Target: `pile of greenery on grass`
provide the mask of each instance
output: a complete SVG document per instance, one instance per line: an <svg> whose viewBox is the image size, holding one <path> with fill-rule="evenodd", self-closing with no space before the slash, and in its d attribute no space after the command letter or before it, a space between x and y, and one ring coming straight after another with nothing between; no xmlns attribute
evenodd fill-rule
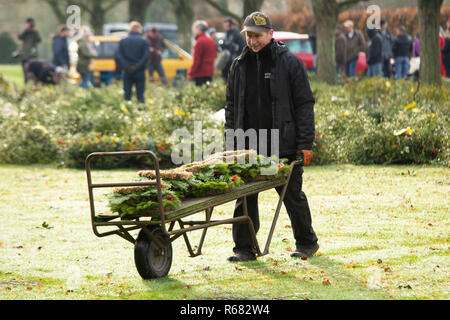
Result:
<svg viewBox="0 0 450 320"><path fill-rule="evenodd" d="M177 129L186 128L192 135L195 121L201 121L205 146L209 143L208 130L223 130L223 124L211 116L225 106L225 85L221 79L201 88L189 85L179 89L150 85L145 104L123 101L123 90L115 85L85 91L72 85L19 87L0 77L0 163L58 163L64 166L82 168L87 155L94 151L151 150L156 153L163 167L173 167L170 158L172 147L171 135ZM418 89L417 82L400 80L396 81L374 78L343 82L336 86L331 86L317 80L312 75L311 84L316 100L315 108L316 136L313 148L314 153L313 164L340 163L369 164L402 164L411 163L422 164L435 163L448 165L450 161L448 126L450 110L449 92L450 83L445 81L441 87L421 85ZM97 167L107 168L152 165L145 157L134 158L102 159L92 164Z"/></svg>

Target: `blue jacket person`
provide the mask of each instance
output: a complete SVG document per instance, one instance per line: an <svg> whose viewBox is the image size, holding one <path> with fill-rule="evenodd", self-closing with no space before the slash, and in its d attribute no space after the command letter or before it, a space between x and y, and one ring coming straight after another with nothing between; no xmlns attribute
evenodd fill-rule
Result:
<svg viewBox="0 0 450 320"><path fill-rule="evenodd" d="M130 30L128 36L120 41L118 50L116 54L116 60L119 64L123 72L124 99L128 101L131 100L132 90L133 83L135 85L137 98L139 102L144 103L145 79L145 73L147 61L150 57L148 41L145 40L142 35L142 25L138 22L132 21L130 24Z"/></svg>

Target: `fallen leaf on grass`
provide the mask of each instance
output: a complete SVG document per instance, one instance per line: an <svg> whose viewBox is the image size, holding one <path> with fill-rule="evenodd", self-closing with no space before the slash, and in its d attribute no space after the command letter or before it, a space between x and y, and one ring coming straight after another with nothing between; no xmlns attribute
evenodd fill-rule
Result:
<svg viewBox="0 0 450 320"><path fill-rule="evenodd" d="M53 227L49 225L46 221L44 221L41 226L46 229L52 229Z"/></svg>
<svg viewBox="0 0 450 320"><path fill-rule="evenodd" d="M331 284L329 280L327 279L321 282L323 283L321 284L326 285L330 285Z"/></svg>

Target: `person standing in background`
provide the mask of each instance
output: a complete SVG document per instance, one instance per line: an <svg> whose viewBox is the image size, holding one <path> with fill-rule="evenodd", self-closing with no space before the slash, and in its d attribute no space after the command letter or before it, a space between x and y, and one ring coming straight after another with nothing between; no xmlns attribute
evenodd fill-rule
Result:
<svg viewBox="0 0 450 320"><path fill-rule="evenodd" d="M392 47L393 54L395 61L395 79L406 78L409 72L410 64L410 56L412 52L412 41L410 35L406 34L406 30L404 26L397 27L397 34Z"/></svg>
<svg viewBox="0 0 450 320"><path fill-rule="evenodd" d="M359 53L365 51L365 42L364 38L362 34L359 30L354 30L354 23L350 20L344 21L344 27L346 32L347 44L347 54L346 69L346 73L348 77L356 77L356 67L359 55Z"/></svg>
<svg viewBox="0 0 450 320"><path fill-rule="evenodd" d="M116 53L116 60L119 64L123 72L124 99L127 101L131 101L132 89L133 85L135 85L138 102L145 103L144 97L146 77L145 76L145 71L147 62L150 56L150 51L148 41L142 37L142 25L136 21L132 21L130 24L129 32L128 36L120 41L118 50Z"/></svg>
<svg viewBox="0 0 450 320"><path fill-rule="evenodd" d="M368 68L367 73L368 77L377 77L381 75L382 71L383 53L382 54L383 39L378 29L367 29L367 33L369 37L370 41L368 46L366 55Z"/></svg>
<svg viewBox="0 0 450 320"><path fill-rule="evenodd" d="M419 33L417 33L414 42L413 40L412 49L412 57L416 58L419 57L420 57L420 42Z"/></svg>
<svg viewBox="0 0 450 320"><path fill-rule="evenodd" d="M57 67L59 66L69 70L70 65L70 61L68 48L67 39L70 35L70 31L68 27L63 25L58 28L58 32L53 38L52 44L53 54L53 58L52 63Z"/></svg>
<svg viewBox="0 0 450 320"><path fill-rule="evenodd" d="M442 58L442 62L445 68L446 76L446 77L450 78L450 17L447 22L445 31L444 36L444 45L441 51Z"/></svg>
<svg viewBox="0 0 450 320"><path fill-rule="evenodd" d="M339 77L340 76L343 69L345 69L346 57L346 38L340 26L337 26L335 30L335 50L336 72Z"/></svg>
<svg viewBox="0 0 450 320"><path fill-rule="evenodd" d="M383 62L382 60L383 73L384 77L389 78L392 76L392 67L391 63L392 53L393 37L389 30L387 29L388 25L387 21L382 19L380 22L380 30L382 38L382 54Z"/></svg>
<svg viewBox="0 0 450 320"><path fill-rule="evenodd" d="M227 80L229 70L233 61L236 57L240 55L243 49L246 45L245 40L241 34L234 20L230 18L226 18L223 25L226 35L222 49L230 51L230 57L227 63L222 71L222 76L224 80Z"/></svg>
<svg viewBox="0 0 450 320"><path fill-rule="evenodd" d="M18 39L23 42L22 46L18 54L20 57L22 65L24 77L24 83L27 83L28 79L27 77L27 73L25 69L25 65L32 59L36 59L38 56L37 48L37 44L41 42L41 38L39 33L36 29L34 19L32 18L27 18L25 24L25 29L18 35Z"/></svg>
<svg viewBox="0 0 450 320"><path fill-rule="evenodd" d="M316 52L317 42L316 25L314 25L311 32L308 35L311 44L313 55L313 61L314 65L312 69L315 72L317 72L317 50Z"/></svg>
<svg viewBox="0 0 450 320"><path fill-rule="evenodd" d="M215 41L206 34L208 27L207 22L198 20L193 25L193 32L196 41L193 50L193 63L188 73L188 80L194 80L196 86L200 86L212 81L212 78L214 74L215 66L215 59L217 55L217 50Z"/></svg>
<svg viewBox="0 0 450 320"><path fill-rule="evenodd" d="M81 30L81 36L77 43L78 45L78 49L77 53L78 55L77 70L81 77L80 87L85 89L89 89L89 83L91 79L89 68L90 62L93 57L97 55L94 49L89 41L89 38L92 34L91 30L87 27L83 27Z"/></svg>
<svg viewBox="0 0 450 320"><path fill-rule="evenodd" d="M167 80L164 69L162 65L162 53L166 48L162 35L158 32L157 28L154 27L147 33L146 37L149 43L150 51L150 57L148 65L148 69L150 81L153 82L154 80L153 75L155 71L157 72L161 81L163 85L167 85Z"/></svg>

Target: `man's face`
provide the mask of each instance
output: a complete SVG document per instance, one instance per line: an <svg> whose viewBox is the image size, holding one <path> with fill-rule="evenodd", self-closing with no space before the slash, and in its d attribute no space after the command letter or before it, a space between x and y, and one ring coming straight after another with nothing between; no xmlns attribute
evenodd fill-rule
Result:
<svg viewBox="0 0 450 320"><path fill-rule="evenodd" d="M229 22L228 23L227 21L223 23L223 28L224 26L225 31L227 31L231 30L231 26Z"/></svg>
<svg viewBox="0 0 450 320"><path fill-rule="evenodd" d="M382 24L380 27L381 31L384 31L387 27L388 24L386 23Z"/></svg>
<svg viewBox="0 0 450 320"><path fill-rule="evenodd" d="M60 32L60 36L66 38L70 36L70 32L69 30L65 30Z"/></svg>
<svg viewBox="0 0 450 320"><path fill-rule="evenodd" d="M201 34L202 32L199 27L193 27L193 32L194 36L197 36Z"/></svg>
<svg viewBox="0 0 450 320"><path fill-rule="evenodd" d="M353 32L353 27L349 25L345 26L344 27L347 33Z"/></svg>
<svg viewBox="0 0 450 320"><path fill-rule="evenodd" d="M247 31L246 34L246 41L248 46L252 51L256 53L258 52L268 44L269 44L271 40L273 37L273 31L272 29L267 32L255 32Z"/></svg>

